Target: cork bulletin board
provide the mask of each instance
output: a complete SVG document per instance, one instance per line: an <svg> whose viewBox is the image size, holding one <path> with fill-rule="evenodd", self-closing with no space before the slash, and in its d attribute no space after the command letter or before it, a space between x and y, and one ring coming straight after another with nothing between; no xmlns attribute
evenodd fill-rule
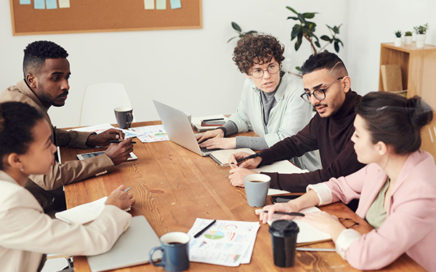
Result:
<svg viewBox="0 0 436 272"><path fill-rule="evenodd" d="M27 35L55 33L100 32L171 29L202 28L202 13L201 0L10 0L12 27L13 35Z"/></svg>

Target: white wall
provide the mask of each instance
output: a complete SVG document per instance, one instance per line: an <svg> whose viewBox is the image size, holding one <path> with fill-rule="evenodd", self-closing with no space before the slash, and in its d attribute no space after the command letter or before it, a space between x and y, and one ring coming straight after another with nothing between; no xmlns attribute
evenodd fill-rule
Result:
<svg viewBox="0 0 436 272"><path fill-rule="evenodd" d="M136 120L154 120L158 118L150 99L158 99L194 115L220 113L231 113L237 106L244 77L238 70L231 59L234 43L229 44L225 42L235 34L230 25L230 21L237 21L245 30L253 29L273 34L279 38L285 46L290 47L289 37L291 23L285 19L291 13L284 7L289 4L301 11L321 11L317 20L322 30L326 31L324 23L335 24L345 22L347 0L324 1L320 0L302 1L244 0L203 0L203 28L196 30L177 30L75 34L24 36L12 36L11 27L9 1L0 1L0 89L4 89L22 78L21 70L23 50L27 44L35 40L44 39L51 40L63 46L70 54L69 58L72 73L70 94L64 108L51 108L50 113L54 124L61 127L77 125L79 120L79 111L84 90L88 84L105 81L118 81L124 83L133 103ZM292 58L291 66L300 65L311 51L307 49L305 54L302 49L298 59L293 50L286 54Z"/></svg>
<svg viewBox="0 0 436 272"><path fill-rule="evenodd" d="M50 113L54 124L61 127L78 125L79 112L84 90L88 84L105 81L119 81L125 85L133 102L135 117L138 121L159 119L150 100L158 99L194 115L220 113L231 113L237 106L244 77L237 69L231 60L234 43L226 44L226 40L235 34L230 25L230 21L236 21L246 30L252 29L276 35L287 48L288 66L293 67L302 63L312 51L306 46L295 53L289 40L292 22L285 19L291 13L284 6L290 5L300 11L317 11L318 34L328 32L324 24L335 25L343 23L340 37L345 45L340 54L347 65L352 77L352 87L360 93L377 90L378 82L379 47L381 42L393 40L393 31L397 29L412 29L412 26L429 22L430 32L427 42L436 43L436 17L429 16L436 6L433 0L412 1L408 0L289 0L203 0L203 28L195 30L177 30L73 34L26 36L12 36L9 1L0 1L0 89L4 89L22 78L21 70L23 50L27 44L33 41L43 39L55 41L68 50L72 73L70 94L65 107L51 109Z"/></svg>
<svg viewBox="0 0 436 272"><path fill-rule="evenodd" d="M379 79L380 43L385 42L393 42L394 38L394 32L400 29L403 33L408 30L413 31L413 26L429 23L429 30L427 34L427 43L436 44L436 17L434 13L436 9L436 1L432 0L421 0L417 1L403 0L354 0L349 2L348 34L346 63L352 79L352 85L353 89L362 94L372 91L377 91Z"/></svg>

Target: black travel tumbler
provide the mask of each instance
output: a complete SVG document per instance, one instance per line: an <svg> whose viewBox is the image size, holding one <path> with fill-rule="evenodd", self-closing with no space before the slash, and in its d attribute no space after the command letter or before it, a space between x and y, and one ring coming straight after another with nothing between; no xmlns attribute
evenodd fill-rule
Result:
<svg viewBox="0 0 436 272"><path fill-rule="evenodd" d="M289 220L275 220L269 228L269 232L271 233L273 253L274 263L276 266L283 267L289 267L294 265L295 252L297 235L299 231L297 224L293 221Z"/></svg>

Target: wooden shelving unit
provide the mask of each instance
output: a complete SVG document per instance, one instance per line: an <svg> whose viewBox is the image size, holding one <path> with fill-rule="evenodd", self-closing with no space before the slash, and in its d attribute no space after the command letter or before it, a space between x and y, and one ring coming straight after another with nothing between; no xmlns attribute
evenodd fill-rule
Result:
<svg viewBox="0 0 436 272"><path fill-rule="evenodd" d="M421 97L434 109L434 118L432 122L422 130L422 149L431 153L436 159L436 46L426 44L424 48L417 49L415 45L397 47L390 43L381 43L380 66L386 64L398 64L401 68L403 86L407 88L407 97L413 97L415 94ZM383 91L382 77L380 72L379 83L379 90Z"/></svg>

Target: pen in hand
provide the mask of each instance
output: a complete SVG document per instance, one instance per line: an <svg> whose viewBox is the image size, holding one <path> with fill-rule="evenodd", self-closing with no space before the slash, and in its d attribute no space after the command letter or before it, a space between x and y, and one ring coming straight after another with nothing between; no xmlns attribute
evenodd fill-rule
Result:
<svg viewBox="0 0 436 272"><path fill-rule="evenodd" d="M304 217L305 215L305 214L298 212L288 212L274 211L274 214L286 215L293 216L299 216ZM268 213L268 210L263 210L264 213Z"/></svg>
<svg viewBox="0 0 436 272"><path fill-rule="evenodd" d="M214 220L205 227L198 232L192 237L197 238L200 236L214 224L216 223L216 220Z"/></svg>
<svg viewBox="0 0 436 272"><path fill-rule="evenodd" d="M128 187L124 189L123 188L123 192L128 192L131 188L132 187Z"/></svg>
<svg viewBox="0 0 436 272"><path fill-rule="evenodd" d="M239 163L249 159L255 158L261 155L258 153L254 153L256 154L249 155L249 156L237 159L236 160L237 163Z"/></svg>
<svg viewBox="0 0 436 272"><path fill-rule="evenodd" d="M110 140L109 143L121 143L122 141L118 139L113 139L115 140ZM130 142L133 144L136 144L136 142L134 141Z"/></svg>

